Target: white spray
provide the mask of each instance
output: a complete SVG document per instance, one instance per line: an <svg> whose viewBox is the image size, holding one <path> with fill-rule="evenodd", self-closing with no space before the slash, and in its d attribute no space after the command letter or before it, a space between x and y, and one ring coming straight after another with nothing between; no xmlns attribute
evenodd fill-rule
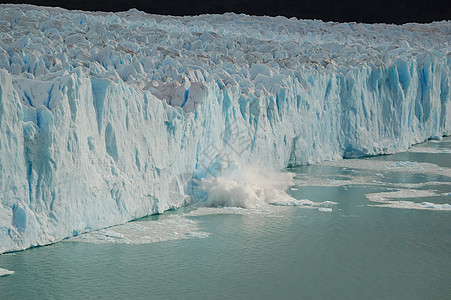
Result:
<svg viewBox="0 0 451 300"><path fill-rule="evenodd" d="M221 176L204 179L201 182L200 186L207 194L206 205L215 207L226 206L231 207L254 208L280 201L290 201L295 200L285 192L289 186L293 184L292 181L294 174L287 172L279 172L265 169L255 166L235 169L225 173Z"/></svg>

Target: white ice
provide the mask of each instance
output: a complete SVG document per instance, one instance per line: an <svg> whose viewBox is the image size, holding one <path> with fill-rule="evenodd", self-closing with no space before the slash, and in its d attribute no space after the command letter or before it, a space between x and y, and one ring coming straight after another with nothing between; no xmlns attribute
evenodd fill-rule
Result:
<svg viewBox="0 0 451 300"><path fill-rule="evenodd" d="M101 230L83 234L68 240L74 242L87 242L99 244L109 243L130 244L146 244L165 241L194 238L207 238L209 234L201 230L196 221L176 215L171 215L161 220L135 221Z"/></svg>
<svg viewBox="0 0 451 300"><path fill-rule="evenodd" d="M451 154L451 150L449 149L439 149L431 147L425 147L415 146L417 147L413 147L408 150L409 152L418 153L423 153L440 154Z"/></svg>
<svg viewBox="0 0 451 300"><path fill-rule="evenodd" d="M441 195L431 190L422 190L404 189L402 190L392 191L388 192L372 193L364 195L371 201L379 203L381 204L375 204L370 206L383 207L400 208L409 209L432 210L451 210L451 204L443 203L445 204L438 204L430 202L422 201L424 202L417 202L402 200L397 200L395 199L415 198L419 198L436 197Z"/></svg>
<svg viewBox="0 0 451 300"><path fill-rule="evenodd" d="M321 207L317 209L320 211L323 212L332 212L333 211L332 208Z"/></svg>
<svg viewBox="0 0 451 300"><path fill-rule="evenodd" d="M427 174L442 175L451 178L451 168L441 167L435 164L431 163L411 161L388 161L370 160L351 159L347 160L342 160L332 161L321 163L325 166L330 166L348 168L358 169L363 170L369 170L377 172L382 172L381 175L385 172L404 172L415 174Z"/></svg>
<svg viewBox="0 0 451 300"><path fill-rule="evenodd" d="M6 269L0 268L0 277L5 276L11 275L15 273L16 272L12 271Z"/></svg>
<svg viewBox="0 0 451 300"><path fill-rule="evenodd" d="M337 187L360 186L369 187L371 186L383 188L387 191L375 193L369 193L365 195L368 200L377 203L369 206L410 209L433 210L451 210L451 204L445 203L439 204L428 201L433 201L433 197L447 196L451 193L439 193L434 188L440 185L448 185L451 181L451 169L440 167L437 165L429 163L406 161L387 161L350 159L331 162L324 162L320 164L323 166L332 166L346 169L350 175L333 175L334 179L328 178L328 174L317 173L317 175L307 174L298 174L293 180L296 186L301 187L315 186L324 187ZM390 173L428 175L441 175L450 181L426 181L415 183L391 182L381 180ZM431 198L426 202L415 202L404 199ZM373 174L368 174L369 170Z"/></svg>

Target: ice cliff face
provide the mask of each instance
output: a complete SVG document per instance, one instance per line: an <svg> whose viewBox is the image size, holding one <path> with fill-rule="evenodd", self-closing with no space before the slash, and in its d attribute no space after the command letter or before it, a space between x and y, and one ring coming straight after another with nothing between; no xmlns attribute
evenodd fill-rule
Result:
<svg viewBox="0 0 451 300"><path fill-rule="evenodd" d="M405 151L411 144L451 134L450 68L451 60L450 51L451 21L423 25L407 24L402 26L328 23L284 18L254 17L232 14L178 18L149 15L134 10L118 14L78 12L29 6L0 5L0 253L53 242L78 233L101 228L186 204L199 192L192 186L198 179L217 175L226 170L255 163L275 169L339 158Z"/></svg>

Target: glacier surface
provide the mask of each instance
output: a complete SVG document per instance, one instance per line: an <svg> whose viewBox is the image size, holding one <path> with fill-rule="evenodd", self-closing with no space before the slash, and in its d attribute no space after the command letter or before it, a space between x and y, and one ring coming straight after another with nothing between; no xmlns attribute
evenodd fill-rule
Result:
<svg viewBox="0 0 451 300"><path fill-rule="evenodd" d="M328 160L405 151L410 145L432 138L438 139L451 133L450 69L451 59L450 51L451 21L401 25L339 23L230 14L177 17L151 15L135 10L119 13L95 13L22 5L0 5L0 253L51 243L81 233L110 226L184 205L192 201L214 201L200 187L203 178L212 178L251 165L262 165L271 170Z"/></svg>

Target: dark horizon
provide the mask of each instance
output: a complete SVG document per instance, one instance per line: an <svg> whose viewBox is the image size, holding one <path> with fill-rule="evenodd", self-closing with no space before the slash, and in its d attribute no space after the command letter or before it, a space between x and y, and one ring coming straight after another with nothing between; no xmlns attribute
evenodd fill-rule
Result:
<svg viewBox="0 0 451 300"><path fill-rule="evenodd" d="M133 8L153 14L172 15L177 16L207 14L219 14L228 12L241 13L252 15L260 15L294 17L301 19L320 19L324 21L403 24L411 22L426 23L451 19L451 6L447 0L416 1L402 0L398 1L382 0L369 2L354 0L318 0L314 1L290 0L280 0L276 1L266 0L257 1L241 0L226 0L222 1L216 0L179 0L171 2L167 1L144 0L116 1L94 0L81 0L77 2L70 0L12 0L8 1L0 1L0 3L29 4L44 6L60 7L68 9L76 9L88 11L102 11L111 12L126 11Z"/></svg>

